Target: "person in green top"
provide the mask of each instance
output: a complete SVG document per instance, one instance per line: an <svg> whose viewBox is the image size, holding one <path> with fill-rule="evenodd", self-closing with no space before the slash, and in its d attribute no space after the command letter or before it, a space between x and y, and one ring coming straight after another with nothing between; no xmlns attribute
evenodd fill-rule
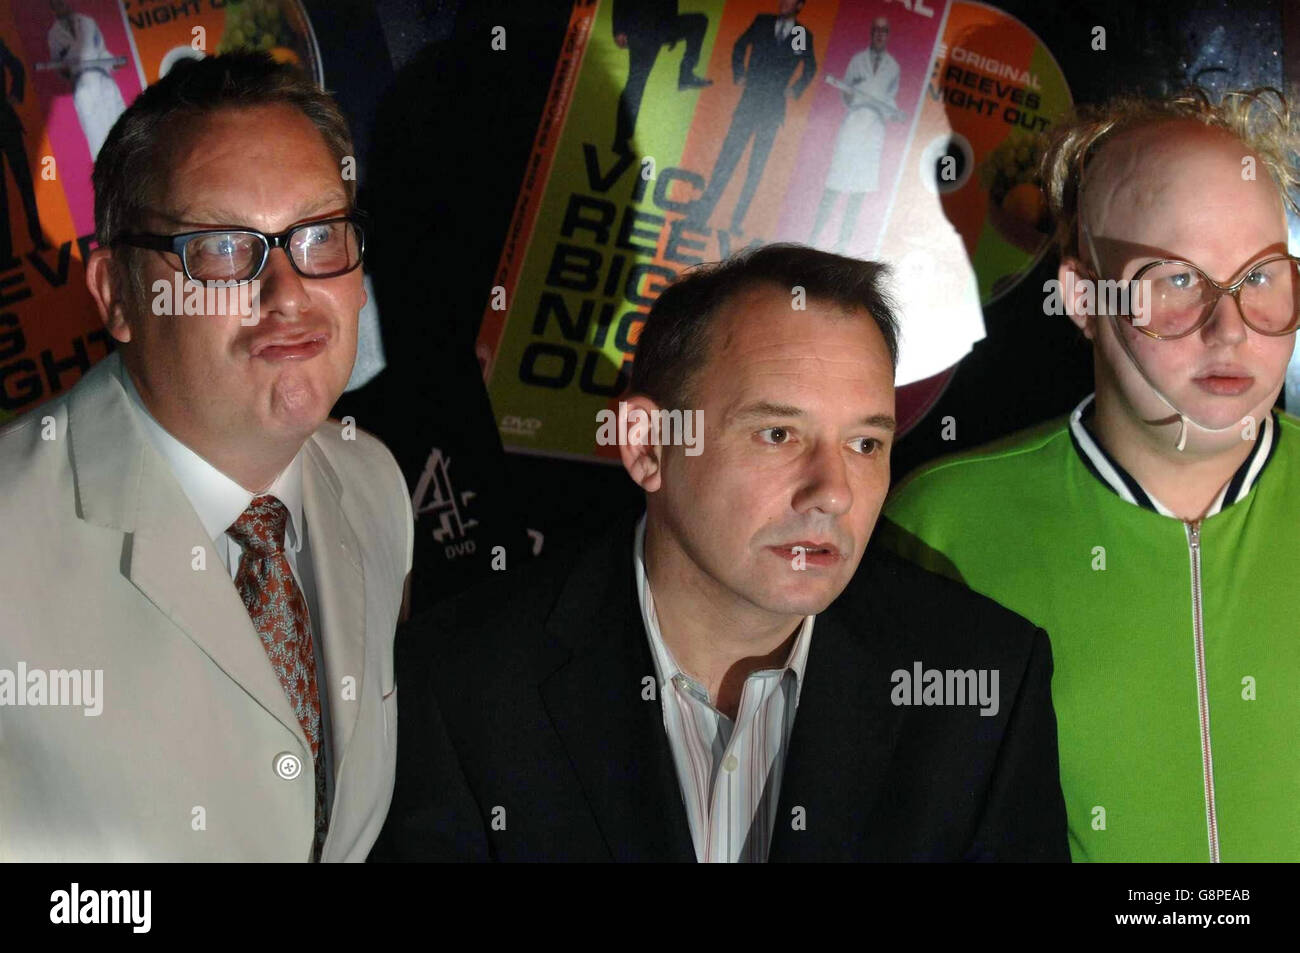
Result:
<svg viewBox="0 0 1300 953"><path fill-rule="evenodd" d="M1068 417L923 467L897 487L886 505L878 537L898 552L1005 604L1048 631L1055 660L1053 692L1072 858L1077 861L1300 860L1300 421L1274 410L1293 348L1300 292L1300 261L1287 255L1286 192L1297 184L1295 129L1287 102L1274 90L1209 97L1198 91L1160 102L1129 97L1083 111L1051 133L1041 171L1058 228L1059 284L1044 286L1046 314L1059 302L1093 345L1095 388Z"/></svg>

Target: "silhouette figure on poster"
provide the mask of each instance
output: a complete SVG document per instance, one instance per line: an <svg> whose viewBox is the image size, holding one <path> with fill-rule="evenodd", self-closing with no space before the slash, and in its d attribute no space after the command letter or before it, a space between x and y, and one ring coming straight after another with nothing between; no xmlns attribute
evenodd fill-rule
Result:
<svg viewBox="0 0 1300 953"><path fill-rule="evenodd" d="M17 185L26 218L29 234L36 250L42 250L50 247L43 234L26 149L23 139L25 131L13 106L24 99L26 74L21 62L0 38L0 82L5 92L4 99L0 107L0 148ZM3 215L3 226L0 230L0 271L12 269L21 263L14 257L9 210L7 182L0 167L0 211Z"/></svg>
<svg viewBox="0 0 1300 953"><path fill-rule="evenodd" d="M107 49L100 29L91 17L73 11L67 0L49 0L55 20L48 33L48 40L51 62L37 68L58 69L74 88L74 106L88 144L92 159L96 157L113 124L126 107L112 72L126 64L126 56L113 56Z"/></svg>
<svg viewBox="0 0 1300 953"><path fill-rule="evenodd" d="M907 118L896 106L900 75L899 63L886 50L891 28L886 17L879 17L873 23L871 45L850 60L842 82L827 75L826 82L841 90L848 109L837 136L830 169L808 243L814 244L842 193L848 195L835 252L846 253L865 195L879 189L879 173L888 123Z"/></svg>
<svg viewBox="0 0 1300 953"><path fill-rule="evenodd" d="M618 102L614 151L629 152L646 84L662 46L667 44L671 51L679 41L685 40L685 48L678 75L678 90L700 89L711 85L713 81L695 74L708 24L707 15L700 13L679 14L677 0L615 0L612 13L614 37L617 47L627 49L629 56L628 78Z"/></svg>
<svg viewBox="0 0 1300 953"><path fill-rule="evenodd" d="M690 208L687 219L696 224L706 223L727 185L747 146L753 141L745 182L731 219L731 231L739 232L763 174L763 170L778 130L784 119L786 97L798 99L811 83L817 69L811 32L796 20L805 0L780 0L777 14L759 14L735 43L732 53L732 70L735 83L744 87L704 193ZM798 80L790 84L797 72Z"/></svg>

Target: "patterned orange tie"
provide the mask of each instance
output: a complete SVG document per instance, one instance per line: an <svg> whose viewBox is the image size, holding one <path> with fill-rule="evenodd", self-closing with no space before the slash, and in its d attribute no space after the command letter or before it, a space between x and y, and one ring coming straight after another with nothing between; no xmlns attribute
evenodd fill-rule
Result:
<svg viewBox="0 0 1300 953"><path fill-rule="evenodd" d="M321 761L321 710L317 684L315 656L308 608L283 549L288 513L286 506L273 496L265 495L255 498L227 532L242 549L235 584L295 714L311 746L316 786L315 833L312 860L319 860L326 833L325 798L325 774Z"/></svg>

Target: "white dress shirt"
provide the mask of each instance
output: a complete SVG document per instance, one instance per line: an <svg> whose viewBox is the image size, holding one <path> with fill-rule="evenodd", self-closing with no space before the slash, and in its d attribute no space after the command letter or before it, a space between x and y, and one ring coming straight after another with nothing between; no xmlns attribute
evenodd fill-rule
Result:
<svg viewBox="0 0 1300 953"><path fill-rule="evenodd" d="M744 684L735 722L714 707L705 687L678 666L662 638L644 562L645 515L637 524L634 552L634 568L642 615L655 665L662 712L696 854L699 862L766 862L775 825L791 821L776 817L781 781L816 616L806 616L783 668L750 673Z"/></svg>
<svg viewBox="0 0 1300 953"><path fill-rule="evenodd" d="M326 685L327 672L318 620L319 614L309 537L303 513L303 453L302 449L267 489L257 494L249 492L162 427L145 406L123 362L120 366L120 379L147 440L166 462L194 509L232 580L236 577L242 549L227 531L257 495L271 495L278 499L288 511L284 545L286 558L307 604L316 658L318 692L321 708L322 765L327 777L326 811L332 803L333 782L331 738Z"/></svg>

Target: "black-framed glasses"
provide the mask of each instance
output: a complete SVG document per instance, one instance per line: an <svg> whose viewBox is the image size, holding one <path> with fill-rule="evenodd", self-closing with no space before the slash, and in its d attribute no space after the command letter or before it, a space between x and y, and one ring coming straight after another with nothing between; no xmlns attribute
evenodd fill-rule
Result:
<svg viewBox="0 0 1300 953"><path fill-rule="evenodd" d="M1127 283L1129 304L1121 316L1141 333L1157 340L1171 340L1186 337L1206 325L1224 294L1234 297L1243 321L1252 331L1267 336L1281 336L1294 332L1300 322L1300 258L1287 255L1277 255L1252 264L1247 272L1235 282L1226 285L1216 282L1195 264L1181 259L1160 259L1142 266Z"/></svg>
<svg viewBox="0 0 1300 953"><path fill-rule="evenodd" d="M218 281L239 285L256 279L263 270L273 248L283 248L296 272L306 278L332 278L348 273L361 265L364 253L366 214L355 209L349 215L300 223L278 234L267 234L254 229L241 228L207 229L176 234L130 233L121 235L112 243L173 253L179 256L186 278L198 282Z"/></svg>

